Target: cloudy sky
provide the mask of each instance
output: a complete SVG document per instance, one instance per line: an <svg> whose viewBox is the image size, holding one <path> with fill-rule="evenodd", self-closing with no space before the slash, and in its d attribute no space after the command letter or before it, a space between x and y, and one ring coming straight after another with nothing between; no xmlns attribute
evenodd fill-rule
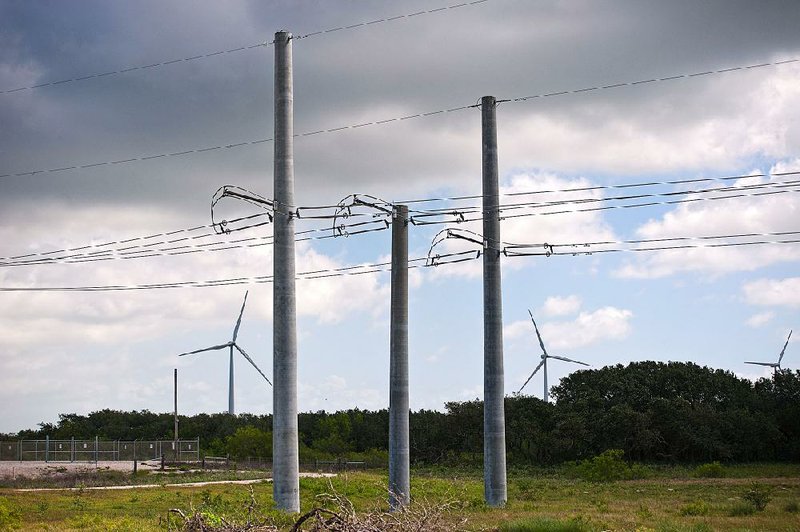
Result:
<svg viewBox="0 0 800 532"><path fill-rule="evenodd" d="M250 291L239 339L261 368L272 375L272 305L270 284L96 292L40 290L44 288L138 285L255 277L271 274L271 252L269 243L269 224L219 236L209 228L211 195L226 183L272 197L272 143L272 111L274 32L284 29L299 37L293 41L296 134L295 151L296 200L299 206L334 205L350 194L368 194L392 202L480 194L480 112L471 106L484 94L506 101L497 110L504 242L530 244L535 255L503 259L506 388L516 392L538 361L539 351L527 310L534 312L550 351L597 366L638 360L693 361L755 379L769 372L744 360L775 360L789 330L800 327L800 245L793 243L800 228L800 100L800 4L791 1L487 0L482 2L436 1L22 2L0 1L0 357L0 432L18 431L68 412L85 413L102 408L171 411L172 369L179 368L181 412L219 412L227 409L227 356L220 351L178 359L176 353L228 341L246 289ZM389 278L379 273L298 281L299 407L303 410L388 407ZM481 261L412 270L410 300L411 406L441 409L445 402L482 396ZM390 232L297 243L298 272L388 261ZM240 357L236 360L237 412L271 413L271 389ZM411 226L409 256L423 259L444 224ZM227 219L264 213L256 206L227 199L219 203L214 215ZM470 215L478 200L411 203L412 210L448 208ZM324 237L331 220L299 220L298 228ZM472 249L468 241L447 239L433 253ZM549 377L552 385L576 366L553 361ZM800 368L800 350L789 344L783 366ZM541 397L543 380L538 374L524 391ZM479 223L467 222L457 227L480 232Z"/></svg>

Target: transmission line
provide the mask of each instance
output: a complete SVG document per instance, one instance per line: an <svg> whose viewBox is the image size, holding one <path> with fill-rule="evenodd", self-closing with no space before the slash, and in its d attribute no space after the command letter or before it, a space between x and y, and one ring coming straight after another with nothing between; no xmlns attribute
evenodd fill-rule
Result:
<svg viewBox="0 0 800 532"><path fill-rule="evenodd" d="M136 285L105 285L62 287L0 287L0 292L95 292L128 291L182 288L203 288L236 285L272 283L272 276L255 276L218 279L211 280L140 284ZM590 255L602 253L661 251L702 248L712 249L730 247L740 247L760 245L800 244L800 238L788 240L769 240L707 244L691 244L642 248L617 248L593 250L580 248L587 248L587 244L543 244L551 248L567 246L575 249L568 251L557 251L553 249L546 249L541 252L521 253L507 253L510 257L533 256L571 256ZM296 274L296 280L310 280L390 272L390 262L315 270ZM455 260L428 263L429 258L422 257L409 260L409 268L420 268L435 267L478 259L481 251L462 251L438 255L438 258L459 257ZM768 233L763 235L799 235L800 231L779 233ZM713 238L724 237L687 237L684 239Z"/></svg>
<svg viewBox="0 0 800 532"><path fill-rule="evenodd" d="M273 245L273 235L203 243L192 243L188 241L220 235L216 233L205 233L200 235L169 240L163 240L130 246L76 253L56 255L52 252L25 255L15 260L0 259L0 267L31 266L51 264L73 264L114 260L127 260L165 256L176 256L206 252L215 252L236 249L249 249ZM296 232L295 242L323 240L353 236L386 230L389 226L385 220L371 220L371 221L340 224L333 233L330 228L317 228ZM257 227L264 224L255 224L241 228L237 228L236 231ZM93 246L83 246L71 249L84 250ZM332 233L320 235L318 233ZM161 245L167 247L154 247Z"/></svg>
<svg viewBox="0 0 800 532"><path fill-rule="evenodd" d="M120 74L194 61L273 45L274 41L265 41L235 48L211 52L137 66L61 80L14 88L0 91L0 95L53 86L57 86L97 78L112 76ZM485 3L491 0L476 0L442 7L430 9L348 25L319 30L294 37L294 39L304 39L337 32L357 29L378 24L391 22L465 7Z"/></svg>
<svg viewBox="0 0 800 532"><path fill-rule="evenodd" d="M223 150L272 142L274 138L265 138L226 144L197 148L174 152L166 152L144 156L138 156L125 159L103 161L84 164L77 164L44 169L2 174L0 178L33 176L39 174L51 173L91 168L110 165L127 164L165 158L176 157L219 150ZM533 95L498 101L502 102L521 102L533 99L611 89L628 86L639 86L647 83L660 82L684 78L688 79L701 76L762 68L800 62L800 57L788 60L733 67L696 73L678 75L631 82L625 82L602 86ZM473 104L420 113L317 130L294 134L294 138L305 137L375 126L450 113L478 107L478 104Z"/></svg>

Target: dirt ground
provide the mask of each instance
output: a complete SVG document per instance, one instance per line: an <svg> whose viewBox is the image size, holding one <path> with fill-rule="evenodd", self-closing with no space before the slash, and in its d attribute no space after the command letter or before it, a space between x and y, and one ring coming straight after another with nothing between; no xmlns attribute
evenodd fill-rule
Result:
<svg viewBox="0 0 800 532"><path fill-rule="evenodd" d="M133 461L101 461L97 463L91 462L73 462L9 461L0 461L0 478L9 478L13 479L22 476L29 478L37 478L58 473L77 472L87 472L99 470L113 470L127 472L133 471ZM145 461L138 464L139 470L154 470L160 467L160 461Z"/></svg>

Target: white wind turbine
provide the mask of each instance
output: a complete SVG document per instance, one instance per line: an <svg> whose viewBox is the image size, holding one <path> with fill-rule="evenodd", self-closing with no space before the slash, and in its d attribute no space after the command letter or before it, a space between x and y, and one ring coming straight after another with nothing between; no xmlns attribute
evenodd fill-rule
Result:
<svg viewBox="0 0 800 532"><path fill-rule="evenodd" d="M589 364L559 356L548 354L537 326L530 309L528 311L534 326L542 351L541 360L525 382L516 393L519 394L522 390L539 370L543 367L544 383L543 401L548 402L548 387L547 364L547 359L551 358L568 362L589 366Z"/></svg>
<svg viewBox="0 0 800 532"><path fill-rule="evenodd" d="M236 342L249 290L245 295L242 307L236 323L231 341L221 344L180 354L179 356L184 356L207 351L218 350L229 348L229 390L228 413L234 415L234 348L259 372L270 385L273 384L251 358Z"/></svg>
<svg viewBox="0 0 800 532"><path fill-rule="evenodd" d="M792 329L790 332L784 345L779 355L777 362L773 363L763 362L756 362L746 361L745 363L749 364L765 366L770 367L775 371L782 369L780 364L784 355L790 339L792 334Z"/></svg>

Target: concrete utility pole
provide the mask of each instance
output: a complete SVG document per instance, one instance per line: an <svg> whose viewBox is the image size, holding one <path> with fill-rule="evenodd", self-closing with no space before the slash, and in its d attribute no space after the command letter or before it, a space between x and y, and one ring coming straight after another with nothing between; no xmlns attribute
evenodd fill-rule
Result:
<svg viewBox="0 0 800 532"><path fill-rule="evenodd" d="M300 510L299 485L297 378L296 300L295 293L295 259L293 145L293 94L291 33L284 31L275 33L274 124L274 230L273 337L273 403L274 407L273 426L273 498L278 509L296 514Z"/></svg>
<svg viewBox="0 0 800 532"><path fill-rule="evenodd" d="M393 210L392 229L390 344L390 395L389 418L389 501L392 511L410 502L410 454L409 431L408 297L408 207L404 205L396 205Z"/></svg>
<svg viewBox="0 0 800 532"><path fill-rule="evenodd" d="M506 504L507 496L504 401L504 381L502 319L502 291L501 287L499 197L496 113L496 99L491 96L484 96L481 101L482 119L482 182L483 204L483 235L484 239L483 262L484 340L484 467L485 501L490 506L498 507Z"/></svg>

